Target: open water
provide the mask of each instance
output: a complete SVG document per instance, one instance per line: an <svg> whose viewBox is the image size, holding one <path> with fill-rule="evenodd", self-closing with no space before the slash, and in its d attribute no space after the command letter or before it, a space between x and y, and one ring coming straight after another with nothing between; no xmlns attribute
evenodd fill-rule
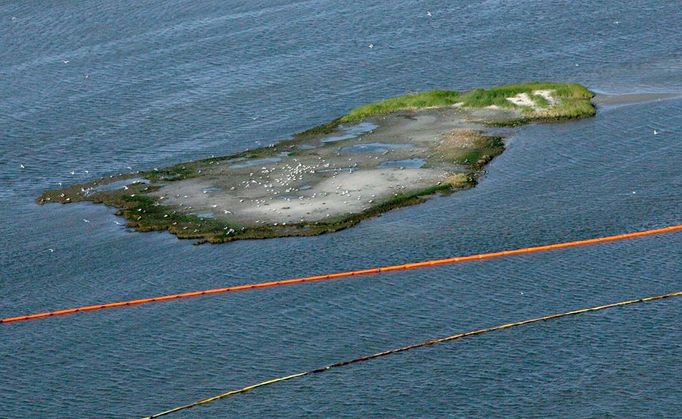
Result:
<svg viewBox="0 0 682 419"><path fill-rule="evenodd" d="M682 223L682 99L601 108L597 118L564 124L530 126L517 131L476 189L392 212L342 232L325 236L198 246L165 233L136 233L118 225L111 209L96 205L37 206L33 199L45 189L115 173L231 153L269 143L339 115L358 105L406 92L437 88L461 89L538 79L579 82L602 93L682 92L682 9L677 1L598 2L420 1L90 1L0 1L0 317L109 301L579 239ZM0 417L133 417L148 414L259 381L434 337L565 310L682 290L682 233L446 267L155 304L0 326ZM670 300L550 322L418 350L266 388L185 412L184 417L408 416L413 417L676 417L682 410L682 300Z"/></svg>

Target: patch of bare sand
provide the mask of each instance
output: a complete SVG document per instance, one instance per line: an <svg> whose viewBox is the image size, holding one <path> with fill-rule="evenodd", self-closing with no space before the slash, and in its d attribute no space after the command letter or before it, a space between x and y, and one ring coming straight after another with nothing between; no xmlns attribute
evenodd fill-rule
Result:
<svg viewBox="0 0 682 419"><path fill-rule="evenodd" d="M517 106L528 107L535 111L542 111L544 108L539 105L536 101L534 101L530 95L524 92L511 97L506 98L508 101ZM548 89L539 89L532 92L532 96L539 96L543 98L548 102L550 107L555 105L557 101L553 95L554 90Z"/></svg>
<svg viewBox="0 0 682 419"><path fill-rule="evenodd" d="M533 95L537 95L543 97L549 104L551 106L555 105L557 101L556 100L554 96L553 97L554 90L550 89L540 89L542 90L537 90L533 91Z"/></svg>
<svg viewBox="0 0 682 419"><path fill-rule="evenodd" d="M535 103L526 92L520 93L514 96L506 98L508 101L517 106L521 106L534 108L536 107Z"/></svg>
<svg viewBox="0 0 682 419"><path fill-rule="evenodd" d="M443 179L445 173L441 170L423 169L376 169L355 171L350 173L342 173L332 178L324 179L308 190L296 193L299 196L278 198L269 202L269 205L254 206L250 203L238 211L249 219L258 219L264 222L283 221L291 223L306 221L318 221L327 218L361 212L389 198L398 193L426 188Z"/></svg>
<svg viewBox="0 0 682 419"><path fill-rule="evenodd" d="M617 95L597 94L592 101L600 105L621 105L636 104L669 99L674 99L682 97L682 93L636 93L632 94L619 94Z"/></svg>
<svg viewBox="0 0 682 419"><path fill-rule="evenodd" d="M280 196L265 195L254 190L237 195L222 191L206 193L200 192L211 187L211 183L197 179L169 185L162 190L168 204L173 204L188 212L203 214L210 211L217 218L259 224L285 223L289 224L323 220L327 218L361 212L381 202L392 198L394 194L424 189L441 181L448 175L444 170L430 169L395 169L391 168L344 172L332 177L324 178L307 190Z"/></svg>

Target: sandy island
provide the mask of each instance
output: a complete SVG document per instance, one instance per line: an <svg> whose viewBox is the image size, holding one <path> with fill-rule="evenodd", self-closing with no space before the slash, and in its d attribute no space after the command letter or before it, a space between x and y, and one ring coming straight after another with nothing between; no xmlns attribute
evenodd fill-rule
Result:
<svg viewBox="0 0 682 419"><path fill-rule="evenodd" d="M362 220L402 206L417 204L438 193L449 193L474 186L485 165L504 150L503 138L509 134L511 126L538 121L553 121L592 116L595 108L590 101L592 94L582 86L550 83L531 83L469 92L437 91L408 95L359 108L341 118L271 146L232 155L179 164L165 169L123 174L44 193L38 199L39 203L92 201L116 207L131 227L141 231L167 230L179 237L218 243L241 239L315 235L347 228Z"/></svg>

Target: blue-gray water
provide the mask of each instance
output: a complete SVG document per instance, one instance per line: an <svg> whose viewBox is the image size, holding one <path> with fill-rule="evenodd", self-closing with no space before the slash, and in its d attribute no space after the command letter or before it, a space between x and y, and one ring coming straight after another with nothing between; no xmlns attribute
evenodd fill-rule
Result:
<svg viewBox="0 0 682 419"><path fill-rule="evenodd" d="M164 233L134 233L118 225L111 209L96 205L37 206L33 199L44 189L114 173L230 153L268 143L337 116L357 105L398 94L433 88L460 89L537 79L580 82L601 93L682 92L682 14L676 1L602 2L405 1L365 2L299 1L126 2L5 0L0 9L0 317L101 302L615 234L682 223L682 99L600 109L597 118L567 124L526 127L516 134L476 189L394 212L333 235L197 246ZM430 338L539 315L682 289L682 233L609 244L431 269L156 304L0 326L0 417L125 417L149 414L251 383ZM682 301L670 300L535 325L422 349L262 389L185 412L186 417L363 416L674 417L682 410Z"/></svg>

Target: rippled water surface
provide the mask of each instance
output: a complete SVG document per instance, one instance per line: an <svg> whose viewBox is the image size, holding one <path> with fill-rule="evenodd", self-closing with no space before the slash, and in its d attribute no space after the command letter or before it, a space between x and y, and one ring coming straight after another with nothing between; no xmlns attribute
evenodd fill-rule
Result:
<svg viewBox="0 0 682 419"><path fill-rule="evenodd" d="M579 82L603 93L682 92L682 17L678 3L661 1L576 3L477 1L468 2L184 1L130 2L86 1L0 2L0 317L73 306L334 271L557 242L677 224L682 221L682 100L675 99L601 108L597 118L563 124L526 127L514 134L477 188L392 212L337 234L198 247L164 233L135 233L123 227L112 209L89 204L37 206L33 199L45 189L133 169L147 169L262 146L338 116L355 106L401 93L434 88L469 88L538 79ZM163 303L0 326L0 417L131 417L149 414L251 383L422 340L539 315L682 289L682 233L461 265ZM186 417L363 416L675 417L682 409L682 300L668 300L544 323L422 349L262 389L185 412Z"/></svg>

